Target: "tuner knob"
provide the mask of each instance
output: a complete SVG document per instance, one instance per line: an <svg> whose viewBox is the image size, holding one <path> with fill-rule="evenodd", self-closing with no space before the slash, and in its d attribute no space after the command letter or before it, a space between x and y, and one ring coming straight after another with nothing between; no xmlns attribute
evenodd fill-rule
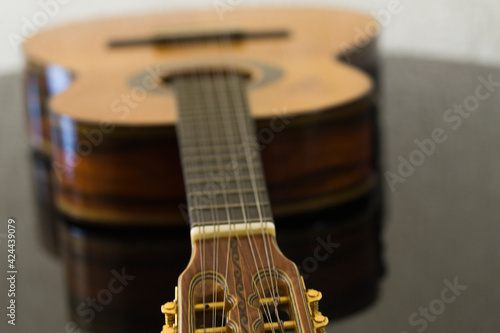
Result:
<svg viewBox="0 0 500 333"><path fill-rule="evenodd" d="M307 300L311 311L312 322L316 332L319 333L325 333L325 328L329 321L327 317L322 315L319 311L319 301L321 300L322 296L321 292L317 291L313 289L308 289L306 295Z"/></svg>
<svg viewBox="0 0 500 333"><path fill-rule="evenodd" d="M328 318L324 316L320 313L314 316L314 321L318 324L324 324L328 322Z"/></svg>
<svg viewBox="0 0 500 333"><path fill-rule="evenodd" d="M161 306L161 310L164 315L165 313L165 319L166 325L163 326L163 329L161 333L176 333L177 331L177 311L178 313L177 296L174 301L165 303L165 304ZM177 287L176 290L175 294L177 295Z"/></svg>
<svg viewBox="0 0 500 333"><path fill-rule="evenodd" d="M166 319L166 326L169 327L173 327L175 323L175 319L177 312L177 307L175 303L173 302L166 302L161 308L163 314L164 312Z"/></svg>
<svg viewBox="0 0 500 333"><path fill-rule="evenodd" d="M307 292L307 298L311 308L312 313L311 314L313 317L317 311L318 313L319 311L319 300L321 300L322 296L321 292L317 291L313 289L309 289Z"/></svg>
<svg viewBox="0 0 500 333"><path fill-rule="evenodd" d="M327 317L322 315L320 312L318 312L314 315L313 320L313 325L317 333L323 333L326 331L325 328L329 321Z"/></svg>

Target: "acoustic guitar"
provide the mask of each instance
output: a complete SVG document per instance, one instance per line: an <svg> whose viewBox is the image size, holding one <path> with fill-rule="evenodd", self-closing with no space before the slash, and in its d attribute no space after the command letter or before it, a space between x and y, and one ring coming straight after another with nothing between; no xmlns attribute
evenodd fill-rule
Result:
<svg viewBox="0 0 500 333"><path fill-rule="evenodd" d="M166 318L163 333L246 332L323 332L328 320L319 310L320 292L307 288L296 265L286 258L278 248L273 216L286 216L337 206L363 196L375 186L373 130L375 87L372 77L357 67L372 70L373 33L360 40L356 28L373 29L375 22L362 15L330 10L294 9L237 9L221 20L216 12L164 14L75 24L42 32L26 43L28 90L31 77L37 88L44 87L45 108L30 108L31 145L49 157L53 181L53 198L57 210L77 224L108 228L174 226L189 222L192 253L188 266L179 278L174 301L161 306Z"/></svg>

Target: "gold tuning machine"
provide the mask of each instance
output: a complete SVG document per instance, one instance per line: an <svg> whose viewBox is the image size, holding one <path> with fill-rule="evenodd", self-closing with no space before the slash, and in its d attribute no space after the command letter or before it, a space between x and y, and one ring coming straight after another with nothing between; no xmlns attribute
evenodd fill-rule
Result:
<svg viewBox="0 0 500 333"><path fill-rule="evenodd" d="M177 287L176 286L175 292L175 296L176 294L174 301L165 303L161 308L162 313L165 314L165 320L166 324L164 325L162 330L161 333L177 333L177 329L178 325L177 321L178 313L177 289Z"/></svg>
<svg viewBox="0 0 500 333"><path fill-rule="evenodd" d="M321 300L322 296L321 292L317 291L313 289L306 290L306 296L310 311L311 315L312 323L316 333L325 333L325 328L329 321L327 317L322 315L319 309L319 301Z"/></svg>

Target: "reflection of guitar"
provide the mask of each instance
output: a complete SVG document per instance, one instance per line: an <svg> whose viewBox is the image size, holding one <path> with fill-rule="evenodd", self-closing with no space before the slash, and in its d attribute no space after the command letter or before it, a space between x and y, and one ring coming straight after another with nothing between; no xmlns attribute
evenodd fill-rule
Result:
<svg viewBox="0 0 500 333"><path fill-rule="evenodd" d="M364 26L372 21L362 16L336 12L307 10L261 11L234 12L237 28L224 25L213 27L212 14L158 16L80 24L47 32L29 41L26 48L30 66L47 68L54 93L50 102L51 134L40 132L39 140L52 155L52 166L57 179L55 201L60 211L83 223L126 225L157 225L179 221L178 204L185 191L187 197L193 252L189 266L180 277L176 300L163 306L167 319L166 332L281 331L307 332L321 331L328 321L318 310L317 302L322 295L312 290L307 291L295 265L282 255L275 242L275 229L266 187L270 190L274 213L283 215L331 206L358 196L371 188L371 119L368 112L372 104L373 85L368 76L350 66L332 60L346 45L355 48L353 26ZM267 185L260 159L260 150L264 157ZM256 131L251 116L257 119L260 130ZM185 187L181 181L181 165Z"/></svg>

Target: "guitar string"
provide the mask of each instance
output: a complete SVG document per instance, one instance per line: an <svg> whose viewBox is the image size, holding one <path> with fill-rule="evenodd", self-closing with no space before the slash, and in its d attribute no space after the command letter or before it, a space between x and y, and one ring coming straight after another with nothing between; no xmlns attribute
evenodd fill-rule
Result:
<svg viewBox="0 0 500 333"><path fill-rule="evenodd" d="M231 220L230 212L228 206L227 193L226 191L222 191L224 195L224 201L226 204L226 209L227 219L229 223L229 234L227 240L228 245L227 248L226 268L225 277L225 281L227 281L229 264L229 257L230 251L231 235L232 231ZM227 296L227 289L229 288L225 288L224 293L222 315L223 315L223 319L225 319L225 308ZM221 325L221 333L223 333L224 321L223 321ZM230 162L233 166L234 162L234 161Z"/></svg>
<svg viewBox="0 0 500 333"><path fill-rule="evenodd" d="M271 251L270 236L268 233L264 232L264 215L266 220L266 221L272 219L266 213L262 214L262 206L260 202L260 194L257 188L255 169L252 163L251 149L245 149L246 154L246 158L250 173L254 196L254 199L257 204L257 208L261 225L261 230L264 241L264 248L268 265L271 275L272 292L273 296L273 302L275 306L275 312L278 319L278 309L277 309L279 297L278 276L274 261L273 251ZM229 86L232 88L234 93L240 95L238 98L233 99L239 103L239 107L235 107L236 113L239 109L241 112L236 114L239 116L239 126L242 137L247 137L249 141L258 146L258 141L248 134L247 126L245 126L245 114L242 113L245 109L245 100L243 94L242 96L243 87L240 86L240 82L236 80L232 80L233 82ZM274 286L272 279L272 274L273 270L276 274L275 275L276 286ZM267 191L262 194L266 202L270 202L267 196ZM257 251L262 266L264 267L260 253L260 251ZM254 232L251 233L255 243L256 242ZM259 155L259 151L255 150L254 153ZM271 256L271 262L269 262L269 252ZM239 89L235 89L236 85L239 85ZM237 75L232 75L233 79ZM267 245L269 243L269 250Z"/></svg>
<svg viewBox="0 0 500 333"><path fill-rule="evenodd" d="M213 124L213 121L210 121L210 118L206 118L208 119L208 123L211 124ZM212 310L213 312L215 308L213 308ZM206 133L204 130L203 133ZM270 313L267 315L270 316ZM226 278L227 280L227 276L226 274ZM215 147L217 146L216 144ZM219 160L220 162L220 159ZM259 296L260 298L260 295ZM223 312L224 314L224 311Z"/></svg>
<svg viewBox="0 0 500 333"><path fill-rule="evenodd" d="M220 87L222 85L224 85L224 80L219 76L221 75L216 75L214 80L218 87L219 86L219 89L215 89L215 91L228 93L227 92L228 90L224 86L221 90ZM220 102L219 100L218 106L219 104L219 108L218 108L213 111L217 112L219 109L221 118L225 115L226 116L228 115L228 111L231 110L232 112L232 108L224 108L220 107ZM224 132L227 132L226 128L230 128L233 126L227 126L227 122L224 123L226 126L222 128L224 128ZM225 196L226 208L228 203L227 196ZM259 292L258 295L259 299L263 299L262 298ZM266 313L266 315L269 319L270 313ZM236 156L238 155L233 155L233 159L238 157ZM239 240L238 234L236 234L237 239ZM244 205L244 200L240 200ZM238 165L237 160L232 161L237 163ZM227 146L232 145L230 142ZM215 147L220 148L220 147L216 145ZM237 175L233 176L236 178L238 176ZM228 248L230 244L231 243L228 243ZM213 121L209 123L213 124ZM226 280L227 278L227 273L226 275ZM229 239L230 242L230 236L228 239ZM226 193L225 191L222 192ZM229 214L231 214L230 211ZM239 241L238 244L240 244ZM245 259L244 256L243 259Z"/></svg>
<svg viewBox="0 0 500 333"><path fill-rule="evenodd" d="M229 232L227 250L226 270L225 275L225 281L227 281L229 264L229 256L230 250L231 234L232 230L231 221L232 220L231 215L229 208L229 204L226 191L222 191L224 199L225 209L226 209L227 219L229 222ZM224 301L222 314L225 315L225 307L227 296L227 288L225 291L224 297ZM237 164L237 158L236 160L234 156L231 156L231 164L233 165ZM221 109L221 115L223 115L222 109L220 105L220 99L218 104L217 102L218 109ZM218 158L217 161L219 168L220 166L220 158ZM223 325L221 325L221 333L223 329ZM216 112L216 109L213 110ZM211 83L215 86L215 84ZM213 97L217 97L219 96L215 96Z"/></svg>
<svg viewBox="0 0 500 333"><path fill-rule="evenodd" d="M248 135L246 127L248 123L245 118L245 106L241 103L236 105L235 101L241 102L245 96L240 95L243 89L240 84L237 78L237 72L234 68L228 75L231 80L226 80L226 83L233 94L228 94L233 97L232 99L232 105L235 112L240 137L242 142L253 140L253 136ZM245 228L247 235L248 241L254 261L256 272L257 274L259 270L258 265L255 255L255 251L260 258L260 252L254 235L252 230L253 240L249 233L248 222L245 215L244 222L245 220ZM262 279L258 279L264 296L265 310L268 314L268 319L271 323L270 306L266 297ZM245 150L245 155L247 162L247 167L252 165L251 154L249 157ZM263 225L263 219L261 213L259 217L260 218L261 228ZM239 194L242 203L244 200L240 189ZM256 205L259 209L260 202L256 200ZM252 240L254 241L256 251L253 249ZM254 185L253 187L254 194L257 189ZM261 267L265 267L261 259ZM269 281L266 279L270 290ZM236 84L239 89L235 90ZM262 298L259 292L259 298L262 299ZM271 327L274 333L273 325ZM256 289L258 292L258 288L256 285ZM250 173L251 168L248 168ZM245 130L242 129L243 126Z"/></svg>
<svg viewBox="0 0 500 333"><path fill-rule="evenodd" d="M210 122L210 108L207 104L207 96L211 96L210 83L207 88L207 81L206 74L200 69L197 74L198 74L197 90L194 95L201 96L203 97L194 99L199 100L203 102L198 104L199 109L195 108L196 115L194 114L191 116L196 117L200 116L204 118L209 126L201 126L200 121L194 121L198 128L201 137L210 137L213 145L207 145L199 143L197 146L198 148L203 147L201 150L205 156L215 155L217 159L217 155L211 151L216 144L214 136L209 134L211 129ZM217 301L217 285L216 274L218 270L219 244L220 224L214 227L214 229L212 240L212 245L213 249L212 254L213 267L212 298L212 322L211 326L214 331L217 323L217 311L216 307ZM209 183L205 183L205 189L200 192L204 193L202 196L206 195L211 214L212 221L219 221L219 212L217 208L216 197L209 192L208 187ZM208 180L210 178L208 174L209 166L207 158L202 158L204 170L201 174ZM204 242L206 242L206 236L204 233ZM205 226L205 221L203 217L202 222ZM206 323L204 320L204 326L206 331ZM208 278L204 283L208 284ZM207 309L204 307L204 314ZM204 245L204 252L206 249Z"/></svg>
<svg viewBox="0 0 500 333"><path fill-rule="evenodd" d="M227 112L223 112L222 115L223 121L225 126L223 127L226 136L235 137L232 129L233 127L229 119ZM242 195L240 179L238 177L234 177L236 182L238 191L237 192L240 202L244 222L247 221L245 208L244 201ZM228 81L226 78L225 80L221 80L219 86L223 86L218 91L224 91L225 103L225 110L230 110L234 109L229 106L229 100L228 96L229 89L224 85L228 83ZM229 144L229 148L233 156L237 156L233 146ZM270 321L270 311L266 311L265 315ZM259 300L263 299L257 287L256 290L258 292L258 296ZM241 248L241 242L238 235L236 234L237 240ZM243 256L242 256L243 260L247 259ZM273 333L275 328L272 328ZM224 74L227 76L227 73ZM221 110L224 108L220 108ZM253 253L253 247L252 250Z"/></svg>
<svg viewBox="0 0 500 333"><path fill-rule="evenodd" d="M221 191L223 195L226 214L226 218L229 223L229 229L226 265L225 283L227 283L228 270L229 266L230 240L231 242L231 216L226 191ZM221 315L221 333L222 333L224 327L225 319L225 308L227 296L227 286L224 289L223 305ZM223 168L221 165L221 153L214 152L217 162L217 168L219 175L224 172ZM215 272L218 272L219 246L220 232L220 223L217 223L217 254L217 262ZM209 130L211 133L210 137L215 138L212 128L210 119L214 117L209 117L207 111L207 119L209 126ZM211 81L207 83L209 83L209 87L216 87L213 83L214 79L214 74L209 72L208 74ZM207 95L211 97L212 106L214 106L215 94L210 93ZM220 42L217 38L217 43L219 51L221 51ZM216 318L216 310L214 305L213 314L213 318ZM212 138L213 147L218 147L218 146ZM216 107L212 109L216 115L217 109ZM216 294L214 304L216 304L217 298ZM206 40L206 47L210 43ZM215 324L211 325L215 328L216 322L214 319ZM217 132L217 125L214 131Z"/></svg>
<svg viewBox="0 0 500 333"><path fill-rule="evenodd" d="M202 236L199 240L201 274L204 278L206 272L205 267L204 253L205 243L205 226L203 223L201 226L202 232ZM180 126L182 134L181 136L188 137L190 142L196 145L197 137L190 134L189 126L186 126L186 120L181 119L185 116L185 112L180 112ZM202 279L202 295L203 315L202 313L203 321L202 326L203 324L204 333L206 333L206 289L204 279ZM195 216L199 216L199 214L193 212L193 207L196 207L196 202L195 198L191 199L189 195L187 196L189 211L189 216L191 221L191 225L194 226L195 224ZM189 91L187 88L187 83L180 77L175 80L180 80L181 88L178 93L185 98L184 93L189 95ZM189 188L189 175L186 168L185 176L188 190ZM204 220L202 213L201 215L201 220ZM181 147L186 147L186 145L182 144ZM182 155L186 157L187 153ZM195 99L195 103L199 100ZM187 164L183 163L184 167ZM179 97L180 100L183 97ZM182 99L182 100L184 104L184 100ZM191 117L193 115L188 115ZM189 128L185 128L185 126ZM196 121L195 124L196 127Z"/></svg>
<svg viewBox="0 0 500 333"><path fill-rule="evenodd" d="M279 293L278 284L278 278L272 251L269 251L268 251L266 239L266 235L263 224L264 215L262 210L263 208L260 199L260 195L257 189L256 172L252 160L252 149L245 149L245 153L254 195L254 200L256 201L259 218L261 222L261 231L263 235L265 254L270 271L272 296L275 308L275 312L281 331L283 331L282 322L279 315L278 308ZM258 145L258 142L248 133L248 129L246 125L244 110L245 110L245 101L243 96L240 98L235 98L235 100L239 105L235 108L239 127L242 138L248 138L253 143ZM237 83L240 87L236 92L242 92L243 88L238 80L232 80L233 84L228 85L234 90ZM276 272L276 290L273 284L272 277L272 271ZM257 248L257 253L261 262L262 267L264 267L260 253ZM252 232L252 236L254 239L255 244L256 242L254 232ZM269 252L271 253L272 268L271 266ZM269 218L266 212L266 223ZM260 154L256 149L253 153ZM269 202L269 198L265 198L267 202Z"/></svg>
<svg viewBox="0 0 500 333"><path fill-rule="evenodd" d="M258 203L257 208L259 216L261 223L261 231L263 236L269 236L269 234L265 232L263 227L264 225L264 219L267 221L270 217L263 213L261 208L259 191L257 190L257 186L255 170L251 161L251 157L252 151L251 153L249 149L249 154L247 157L247 162L250 166L251 178L254 196L254 200ZM268 243L264 242L264 246L266 257L267 262L269 268L274 267L273 271L276 271L274 264L274 260L272 251L268 251L267 244ZM263 267L264 265L262 259L259 252L258 253L259 259ZM258 141L252 140L257 146L258 146ZM270 259L269 252L271 255L272 266L269 260ZM255 241L255 236L252 231L252 236ZM259 154L258 150L253 152L256 154ZM263 198L268 202L269 202L269 198ZM275 292L273 288L273 294ZM265 196L265 193L262 195ZM274 284L272 287L274 288Z"/></svg>
<svg viewBox="0 0 500 333"><path fill-rule="evenodd" d="M189 135L185 127L184 112L182 112L181 107L178 107L179 112L178 113L179 121L177 125L177 129L179 132L178 139L180 142L179 147L181 154L181 159L183 167L185 187L187 192L189 188L188 175L186 171L186 166L185 162L186 154L184 153L187 139ZM183 102L185 91L184 86L182 81L175 79L173 82L173 86L175 90L177 97L179 106L183 104ZM193 205L193 201L191 197L187 196L186 200L188 205L188 216L190 225L194 227L194 219L192 211L190 209ZM203 261L203 256L201 242L201 237L199 240L199 244L200 266Z"/></svg>
<svg viewBox="0 0 500 333"><path fill-rule="evenodd" d="M233 68L233 70L228 72L224 72L226 75L226 83L231 91L229 95L233 97L232 99L233 103L233 108L238 121L238 114L241 114L243 119L240 120L240 135L243 146L245 139L250 142L252 140L256 143L252 136L248 135L246 124L250 124L248 120L248 114L245 118L245 109L244 97L242 93L244 87L241 86L241 81L237 79L240 74L237 74L236 68ZM255 180L255 169L254 171L251 155L245 154L246 156L248 170L252 180L252 185L254 194L254 198L259 215L259 218L261 226L261 230L264 236L265 234L263 226L263 219L261 211L261 205ZM255 257L255 255L249 234L247 222L245 218L245 227L251 250L254 259L256 271L257 273L259 271L257 263ZM252 230L253 241L254 241L258 256L262 267L265 267L262 260L257 242L255 238L254 232ZM266 242L264 242L266 252L266 256L268 263L269 268L269 259ZM277 309L277 304L274 300L273 302L275 305L275 312L280 323L279 317ZM270 316L270 313L269 305L266 298L266 304L267 310ZM272 291L273 295L277 295L273 286ZM263 290L262 279L258 279ZM245 127L245 133L241 129L241 125ZM231 42L230 38L227 39L229 45ZM269 289L269 281L266 279L267 284ZM240 102L237 107L235 101ZM239 89L234 89L237 85ZM229 83L233 80L232 84ZM228 76L227 73L231 73ZM226 89L222 90L226 92ZM247 206L246 209L250 209ZM265 293L263 289L264 296ZM240 110L240 113L237 111ZM246 153L248 150L245 150ZM243 124L241 121L243 120ZM240 195L241 198L241 192Z"/></svg>
<svg viewBox="0 0 500 333"><path fill-rule="evenodd" d="M218 271L219 238L220 226L217 224L218 231L213 233L212 248L213 246L213 254L212 258L213 264L212 302L213 305L212 310L212 329L216 326L217 283L216 278L216 274ZM203 101L200 106L204 108L204 112L197 112L200 116L205 118L208 124L210 124L210 117L209 113L211 108L207 104L207 96L211 96L211 91L206 86L206 79L203 74L199 76L201 79L197 83L199 88L195 94L204 96L199 100ZM207 197L210 202L212 221L219 221L219 213L217 208L215 208L216 204L216 198L209 192L207 187L208 183L206 183L202 195ZM210 132L210 126L198 126L202 137L210 137L212 142L215 143ZM209 166L207 166L207 159L203 158L203 165L206 171L201 173L208 179L209 177L205 173L209 171ZM211 153L209 146L203 144L203 150L207 156ZM196 125L200 123L199 121L195 121Z"/></svg>
<svg viewBox="0 0 500 333"><path fill-rule="evenodd" d="M206 256L207 245L206 228L204 209L199 209L197 210L199 218L198 222L201 226L203 230L203 245L200 247L203 255L200 259L203 261L202 276L204 276L202 281L203 303L203 323L204 331L207 331L206 324L207 309L206 296L207 296L206 289L208 285L208 277L206 269L206 260L202 259ZM218 264L218 239L214 232L213 239L213 268L212 299L212 304L217 304L217 288L216 275ZM211 220L215 221L219 220L218 212L214 206L213 197L203 189L201 184L200 192L205 200L205 193L206 195L207 203L196 202L196 206L203 206L210 207ZM201 83L205 81L201 73L197 73L199 79L191 83L191 95L206 95L201 87ZM204 116L207 120L209 117L203 112L199 112L199 108L205 108L205 103L201 102L203 99L195 99L194 114L189 115L192 117L195 116ZM209 136L205 127L200 125L200 121L194 121L192 125L195 132L202 133L201 137L207 137ZM209 147L200 143L198 139L200 135L193 135L192 138L196 136L195 147L201 151L203 151L202 155L210 155ZM212 306L212 323L216 323L216 308ZM202 158L202 163L205 170L208 170L208 167L206 158Z"/></svg>
<svg viewBox="0 0 500 333"><path fill-rule="evenodd" d="M272 318L270 309L269 304L265 296L265 292L263 283L261 278L258 280L262 291L262 296L258 287L255 282L252 278L250 273L251 269L249 265L245 256L241 256L247 266L250 275L249 279L252 283L259 299L259 303L259 304L264 303L264 313L270 323ZM246 214L247 214L246 209L244 205L244 199L243 199L240 185L240 181L238 180L239 195L240 201L242 204L242 209L243 219L245 222L245 226L247 234L248 244L250 248L256 271L256 273L259 271L257 262L255 256L255 252L254 248L252 244L252 240L249 236L248 225ZM241 249L243 249L241 241L238 234L236 234L238 244ZM271 325L272 332L274 333L274 329ZM258 252L258 248L256 246L257 250ZM260 302L262 300L265 302Z"/></svg>
<svg viewBox="0 0 500 333"><path fill-rule="evenodd" d="M216 236L216 242L217 244L214 248L214 273L218 270L219 250L220 228L220 224L217 224L217 230L214 234L214 239ZM213 296L212 300L214 305L217 304L217 299L216 278L215 274L214 274L213 291ZM223 305L222 314L221 331L223 328L225 309L225 301L227 297L226 289L224 289L224 301ZM228 207L227 200L227 194L224 198L226 205L226 215L228 216L230 231L231 236L231 218ZM216 308L217 307L213 306L212 311L212 327L216 327ZM226 266L226 274L225 279L227 281L229 253L229 247L230 243L228 241L228 248ZM205 109L208 111L205 117L209 125L213 123L208 115L211 108L209 107ZM222 170L220 163L221 163L219 155L215 153L217 160L219 171ZM212 139L213 147L218 147L214 139L215 137L212 132L210 136ZM212 96L211 92L205 89L205 96ZM212 218L212 221L219 221L217 209L216 211L216 219ZM206 82L207 79L203 78L199 80L202 82ZM213 200L213 196L210 195L211 201ZM204 326L206 326L205 319L204 320ZM208 150L204 149L206 154ZM205 250L205 246L203 246L203 251ZM205 149L207 145L203 145ZM210 130L212 126L209 127L209 132ZM203 75L199 75L200 78ZM202 111L200 114L204 114ZM203 239L206 239L205 235Z"/></svg>
<svg viewBox="0 0 500 333"><path fill-rule="evenodd" d="M223 87L224 88L219 90L223 92L226 94L222 94L226 98L226 102L230 101L229 100L228 95L232 95L230 93L230 89L225 89L227 88ZM244 206L244 201L242 198L241 187L239 181L239 180L236 176L236 178L238 182L238 190L241 204ZM225 76L225 80L223 80L222 85L224 85L224 83L229 86L228 74L227 70L223 70L222 72ZM267 307L267 311L266 316L268 316L268 320L271 321L270 316L270 310L266 300ZM249 243L251 247L252 253L253 258L254 256L254 260L255 262L255 257L252 245L251 243L251 239L249 237ZM248 222L246 218L244 218L245 224L246 225L247 235L248 235ZM218 43L219 51L221 50L221 46L220 39L217 40ZM232 39L228 38L226 40L230 47L231 40ZM221 68L225 68L222 58L221 59ZM235 74L234 77L237 78L236 70L231 72ZM232 128L231 124L225 128L230 128L231 132L232 132ZM245 216L245 208L243 208L242 206L242 212ZM262 299L260 295L260 293L259 292L258 295L260 301ZM234 152L233 147L230 145L232 152L233 154ZM234 102L233 104L233 111L237 114L236 110L234 110ZM238 240L238 244L242 244L239 240L239 238L237 234ZM263 288L262 282L263 281L259 280L261 284L262 290ZM240 93L243 88L239 85L240 89ZM274 329L272 326L271 328L273 332L274 333ZM256 269L258 272L257 263L256 265ZM239 96L239 98L243 98L243 96ZM256 289L257 291L258 292L258 286ZM231 137L235 137L232 134ZM257 245L256 243L257 251L258 249ZM246 207L247 210L249 208L247 207ZM229 105L229 103L225 104ZM242 137L242 141L243 143L243 139ZM235 99L234 97L233 100ZM262 219L261 222L262 224Z"/></svg>
<svg viewBox="0 0 500 333"><path fill-rule="evenodd" d="M215 316L215 307L213 307L212 312L212 318L216 317ZM203 252L205 250L205 246L201 247ZM204 317L204 326L206 326L206 320ZM216 303L213 297L213 304L217 304ZM217 234L221 233L220 232L220 230L218 227L218 231ZM225 310L224 308L222 314L224 314ZM200 81L205 81L201 79L200 79ZM226 275L226 281L227 279L227 273ZM203 292L205 296L205 292L203 290ZM215 320L213 320L211 321L215 322ZM205 145L202 146L206 147ZM213 217L212 220L214 221ZM215 270L213 271L218 271L216 270ZM215 220L216 221L219 219ZM206 238L205 236L204 239ZM215 297L215 292L214 295ZM224 305L225 307L225 302ZM205 309L205 304L204 306ZM205 303L205 301L203 302ZM203 227L204 229L204 226ZM228 244L229 246L229 243ZM215 278L215 275L214 276ZM227 298L227 295L226 296ZM205 313L204 314L205 316Z"/></svg>
<svg viewBox="0 0 500 333"><path fill-rule="evenodd" d="M252 184L254 191L255 198L260 219L261 223L261 228L264 232L263 225L263 218L261 210L261 205L258 194L256 191L256 187L255 170L253 169L253 165L251 165L252 160L251 159L251 155L246 154L247 165L250 166L249 171L251 170L251 174ZM249 239L249 244L251 248L252 256L253 256L256 268L258 270L257 262L255 256L255 252L252 245L248 229L248 221L246 217L245 209L242 206L242 211L244 215L244 220L246 225L247 235ZM204 266L205 262L203 259L203 253L205 250L205 225L203 222L203 246L200 246L201 257L203 269L202 267L202 274L206 271ZM215 262L218 261L218 246L214 246L214 253L217 253L217 255L214 255L214 266L214 274L218 269L218 263ZM213 205L209 205L211 206L212 221L218 221L218 216L213 216L219 214L216 210L214 214ZM214 276L213 299L213 304L216 304L214 297L216 297L217 291L215 286L216 282L215 277L215 273ZM266 257L268 262L268 266L270 269L269 257L266 242L264 242L266 253ZM240 131L242 140L245 139L244 133L247 133L247 130L243 131L241 127L241 119L240 122ZM239 194L240 200L243 206L243 200L239 182L238 180ZM204 330L206 333L206 327L205 310L203 316L203 324ZM213 235L217 234L217 243L218 243L220 232L220 226L218 226L217 231ZM256 245L257 252L262 266L264 267L260 253ZM203 290L203 304L204 310L206 305L205 298L205 290ZM214 305L213 310L213 317L212 322L215 323L215 318L216 308ZM268 316L270 316L270 312L269 305L266 300ZM276 293L273 286L273 296L276 301ZM255 236L252 231L253 241L257 245L255 238ZM201 214L201 219L204 223L204 214ZM238 100L235 95L233 99L233 103L235 105L234 100ZM263 292L265 292L261 280L260 281ZM205 166L206 166L206 159L202 159ZM237 80L236 80L239 88L241 89L241 86ZM226 204L226 210L227 208L227 197L225 198ZM203 144L205 152L206 154L206 146ZM275 271L274 262L272 258L274 271ZM228 219L230 222L230 214L228 214ZM277 306L276 302L273 302L275 306L275 309ZM227 266L226 267L226 280L227 278ZM269 288L269 283L266 278L267 283ZM246 139L251 138L248 135ZM202 288L204 289L205 285L203 284ZM232 76L239 75L240 74L235 74ZM214 198L210 198L211 202ZM281 320L277 321L281 324ZM242 95L237 97L242 98ZM199 81L205 81L204 79ZM227 91L225 88L223 91ZM240 106L242 106L241 104L240 102ZM215 154L216 156L219 154ZM226 294L225 300L227 296ZM259 298L261 298L260 296L259 294ZM215 142L214 140L211 141ZM224 316L224 309L223 314ZM229 242L228 245L229 248ZM225 307L225 301L224 304ZM200 77L201 79L201 74ZM231 86L233 85L228 85ZM233 91L234 93L234 88ZM229 251L228 254L229 256ZM276 285L277 287L277 282ZM258 292L258 287L257 290ZM276 313L277 315L277 310Z"/></svg>
<svg viewBox="0 0 500 333"><path fill-rule="evenodd" d="M211 139L212 145L203 145L205 153L205 155L210 156L209 147L212 147L213 153L217 161L217 173L216 177L219 178L222 170L220 163L220 156L215 151L214 147L217 147L217 143L211 126L213 120L210 114L211 108L207 106L207 95L213 103L213 91L210 91L210 87L214 87L213 82L207 81L207 74L200 68L198 72L199 83L204 83L205 89L203 94L205 103L202 103L205 111L198 113L204 116L208 125L208 132L212 135L208 135ZM216 223L214 226L213 241L213 247L213 283L212 287L213 291L212 300L212 328L215 333L215 328L217 325L217 311L216 307L217 301L217 289L216 274L218 271L220 235L220 223ZM219 221L218 209L213 206L218 206L215 193L210 194L207 188L207 194L210 199L210 203L211 209L215 209L215 220L212 216L212 221ZM224 288L224 294L221 324L221 333L224 327L225 301L227 296L226 291L227 288ZM229 222L229 236L231 233L231 223L228 204L226 197L225 202L226 215ZM228 261L226 261L226 272L225 281L227 281ZM212 75L208 72L208 77L213 81ZM205 168L206 167L207 159L203 158ZM228 251L230 244L228 241ZM203 238L206 239L205 233ZM204 328L206 324L204 320ZM202 222L205 226L205 221ZM207 167L205 171L209 170Z"/></svg>
<svg viewBox="0 0 500 333"><path fill-rule="evenodd" d="M217 104L213 92L209 89L215 87L214 80L217 80L211 72L206 75L210 79L204 78L203 82L205 89L205 100L207 102L205 118L208 125L208 132L211 139L217 166L218 174L224 173L221 157L220 147L215 140L217 129L217 125L214 130L215 119L217 115ZM226 212L226 217L229 222L229 230L228 247L226 265L226 272L225 281L227 281L229 255L231 231L231 218L226 191L221 191L222 196L225 204L224 208ZM215 255L216 257L215 272L218 272L219 260L220 225L218 222L217 227L217 250ZM224 293L221 323L221 333L224 326L225 317L226 292L227 288L224 288ZM215 306L212 312L213 318L213 323L216 323L217 316ZM212 195L215 200L215 204L217 204L217 195L215 191ZM215 293L214 304L217 304L217 296ZM217 221L219 220L217 216Z"/></svg>
<svg viewBox="0 0 500 333"><path fill-rule="evenodd" d="M202 253L200 256L202 260L202 273L206 270L204 266L205 262L205 260L203 260L203 253L206 249L205 242L206 237L202 237L204 238L203 244L200 248ZM254 256L255 266L256 264L256 269L258 269L253 248L250 237L249 237L251 249L252 249L252 255ZM269 303L268 305L267 303L267 316L270 317ZM214 218L213 205L211 208L212 219ZM240 200L243 204L244 199L241 196L241 189L240 192ZM206 322L205 315L205 311L204 313L204 322L205 332L206 330L205 324ZM204 222L204 214L202 214L201 217L202 222ZM206 302L204 298L203 302L205 309L206 305ZM260 281L263 292L264 294L264 289L262 285L262 281ZM205 235L205 225L203 225L203 230ZM204 146L203 151L204 149L206 153L206 147L207 146L203 145ZM215 306L213 309L214 313L214 318L215 316ZM206 161L204 158L204 164L206 167ZM203 290L203 294L205 298L206 294ZM260 291L259 293L259 298L262 299L260 295ZM262 258L260 263L264 266L262 262ZM202 288L206 288L205 287L204 283ZM199 127L200 130L203 127ZM202 131L204 132L203 128L200 132ZM246 215L244 220L246 221ZM227 278L227 273L226 275L226 280ZM257 248L257 252L259 252L258 250ZM215 301L214 304L216 304ZM214 319L213 322L215 322ZM247 231L248 233L248 228ZM259 255L260 257L260 252Z"/></svg>

